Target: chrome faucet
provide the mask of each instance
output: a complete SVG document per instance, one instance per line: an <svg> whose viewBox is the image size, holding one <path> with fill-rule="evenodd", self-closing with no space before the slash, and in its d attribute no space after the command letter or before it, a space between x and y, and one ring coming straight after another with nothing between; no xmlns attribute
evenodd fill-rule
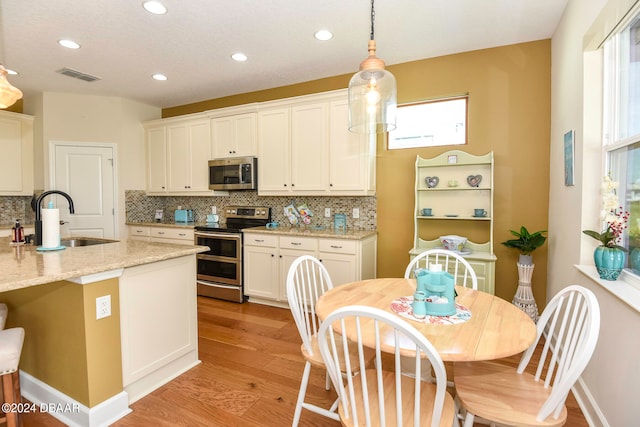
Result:
<svg viewBox="0 0 640 427"><path fill-rule="evenodd" d="M67 200L69 204L69 210L71 214L74 214L74 206L73 201L67 193L57 190L44 191L36 200L35 208L35 240L34 244L38 246L42 245L42 231L41 208L41 202L43 198L51 194L58 194L64 196Z"/></svg>

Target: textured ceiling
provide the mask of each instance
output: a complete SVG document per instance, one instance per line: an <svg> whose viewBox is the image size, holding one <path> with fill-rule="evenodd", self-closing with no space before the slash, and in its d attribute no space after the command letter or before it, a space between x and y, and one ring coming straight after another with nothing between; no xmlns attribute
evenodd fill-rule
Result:
<svg viewBox="0 0 640 427"><path fill-rule="evenodd" d="M355 72L361 60L366 57L370 28L370 2L366 0L295 1L291 0L162 0L170 12L160 16L151 15L142 8L142 0L0 0L0 62L21 74L9 77L10 82L28 95L46 91L80 93L122 97L163 108ZM551 38L568 0L378 0L376 4L375 36L379 56L389 65L466 51ZM101 78L91 83L56 74L64 66ZM312 34L319 29L329 29L335 37L326 43L315 40ZM63 38L73 39L83 47L79 51L61 48L56 41ZM230 54L240 50L250 58L241 64L231 60ZM160 82L150 79L155 72L168 75L168 81Z"/></svg>

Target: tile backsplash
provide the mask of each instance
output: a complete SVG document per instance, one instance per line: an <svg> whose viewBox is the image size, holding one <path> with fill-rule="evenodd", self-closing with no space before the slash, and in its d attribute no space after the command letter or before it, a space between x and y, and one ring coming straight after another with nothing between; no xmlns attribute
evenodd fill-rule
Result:
<svg viewBox="0 0 640 427"><path fill-rule="evenodd" d="M230 192L228 196L207 197L167 196L147 196L144 190L125 190L125 200L126 218L127 222L154 222L155 211L161 208L164 212L164 222L173 222L174 210L180 206L184 209L193 209L196 222L205 222L207 214L211 213L211 206L216 206L220 217L220 223L225 221L224 208L228 206L262 206L271 208L272 220L286 226L288 221L284 214L284 207L292 203L296 206L306 203L313 213L311 226L324 226L330 228L333 224L333 214L338 213L343 213L347 215L347 227L356 229L375 230L377 225L375 196L351 197L297 196L299 197L258 196L257 191L246 191ZM359 219L352 218L353 208L359 208ZM325 208L331 208L331 218L324 218Z"/></svg>
<svg viewBox="0 0 640 427"><path fill-rule="evenodd" d="M31 202L32 196L0 196L0 227L9 227L13 225L16 219L20 219L22 224L32 225L35 220L35 214L31 207Z"/></svg>

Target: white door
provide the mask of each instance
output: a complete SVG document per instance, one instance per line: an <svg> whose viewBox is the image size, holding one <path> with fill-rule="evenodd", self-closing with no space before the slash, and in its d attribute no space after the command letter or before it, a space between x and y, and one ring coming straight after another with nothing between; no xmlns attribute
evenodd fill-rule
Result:
<svg viewBox="0 0 640 427"><path fill-rule="evenodd" d="M115 212L115 174L114 170L115 150L113 146L107 144L103 145L76 143L67 143L53 142L51 163L52 169L51 189L59 190L69 194L74 203L75 213L70 215L67 201L64 197L51 195L42 200L45 208L51 196L54 204L60 211L60 220L67 222L61 226L61 236L78 236L108 238L114 238L116 217Z"/></svg>

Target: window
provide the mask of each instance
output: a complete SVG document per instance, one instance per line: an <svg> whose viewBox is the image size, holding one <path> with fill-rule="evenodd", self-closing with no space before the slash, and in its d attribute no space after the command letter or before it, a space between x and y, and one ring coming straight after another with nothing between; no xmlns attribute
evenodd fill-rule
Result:
<svg viewBox="0 0 640 427"><path fill-rule="evenodd" d="M388 133L388 149L416 148L447 145L457 145L466 144L467 136L467 104L468 96L419 103L400 105L397 109L396 129Z"/></svg>
<svg viewBox="0 0 640 427"><path fill-rule="evenodd" d="M637 10L634 15L620 30L607 40L604 47L605 60L604 79L605 96L603 149L607 173L619 184L618 199L624 210L630 213L628 228L624 233L622 245L628 249L627 268L640 275L640 239L640 14Z"/></svg>

